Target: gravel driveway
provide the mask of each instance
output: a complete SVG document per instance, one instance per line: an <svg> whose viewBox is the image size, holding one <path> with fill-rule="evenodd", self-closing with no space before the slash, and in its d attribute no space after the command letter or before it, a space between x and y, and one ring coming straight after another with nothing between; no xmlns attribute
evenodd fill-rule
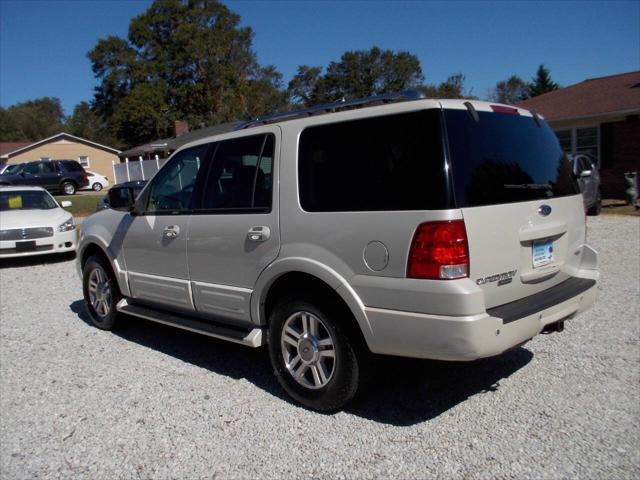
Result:
<svg viewBox="0 0 640 480"><path fill-rule="evenodd" d="M2 479L35 478L375 478L638 478L640 474L640 437L639 260L640 222L636 218L603 216L589 219L588 241L601 253L600 297L594 309L567 323L564 333L541 336L501 357L469 363L449 363L395 359L379 359L377 385L344 412L332 415L315 414L289 402L271 375L267 353L135 319L115 334L91 328L83 311L80 284L72 260L13 262L0 270L0 474Z"/></svg>

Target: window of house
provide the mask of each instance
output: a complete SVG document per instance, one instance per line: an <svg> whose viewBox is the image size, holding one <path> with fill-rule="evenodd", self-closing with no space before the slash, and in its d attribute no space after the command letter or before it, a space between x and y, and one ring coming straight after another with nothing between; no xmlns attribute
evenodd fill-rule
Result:
<svg viewBox="0 0 640 480"><path fill-rule="evenodd" d="M83 167L87 168L90 166L89 157L87 156L79 156L79 162Z"/></svg>
<svg viewBox="0 0 640 480"><path fill-rule="evenodd" d="M562 150L567 153L572 153L572 130L563 130L555 132L559 140Z"/></svg>

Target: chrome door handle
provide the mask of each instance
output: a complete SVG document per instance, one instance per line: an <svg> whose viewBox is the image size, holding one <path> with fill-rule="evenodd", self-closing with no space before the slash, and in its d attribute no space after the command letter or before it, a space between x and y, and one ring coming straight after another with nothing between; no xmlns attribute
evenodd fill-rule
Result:
<svg viewBox="0 0 640 480"><path fill-rule="evenodd" d="M163 232L163 236L164 236L168 238L174 238L178 236L180 232L180 227L176 225L169 225L164 228Z"/></svg>
<svg viewBox="0 0 640 480"><path fill-rule="evenodd" d="M247 236L248 240L258 242L264 242L270 238L270 231L269 227L265 226L254 226L248 231Z"/></svg>

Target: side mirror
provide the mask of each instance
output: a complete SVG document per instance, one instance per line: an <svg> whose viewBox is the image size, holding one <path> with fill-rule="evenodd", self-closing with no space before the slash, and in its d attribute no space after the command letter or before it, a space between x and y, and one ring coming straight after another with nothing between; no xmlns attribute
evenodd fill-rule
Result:
<svg viewBox="0 0 640 480"><path fill-rule="evenodd" d="M113 188L109 190L107 195L108 201L110 208L115 210L124 211L128 212L132 210L135 200L135 196L132 188Z"/></svg>
<svg viewBox="0 0 640 480"><path fill-rule="evenodd" d="M72 206L72 202L67 200L63 200L61 203L61 207L64 208L68 208Z"/></svg>
<svg viewBox="0 0 640 480"><path fill-rule="evenodd" d="M583 170L580 174L579 176L582 178L590 177L592 174L592 170Z"/></svg>

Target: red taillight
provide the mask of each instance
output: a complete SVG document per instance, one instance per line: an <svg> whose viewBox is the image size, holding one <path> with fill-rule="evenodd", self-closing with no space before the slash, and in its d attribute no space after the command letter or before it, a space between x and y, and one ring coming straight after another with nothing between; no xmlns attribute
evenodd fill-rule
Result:
<svg viewBox="0 0 640 480"><path fill-rule="evenodd" d="M507 114L515 115L519 115L518 109L516 108L499 105L490 105L490 109L491 108L493 112Z"/></svg>
<svg viewBox="0 0 640 480"><path fill-rule="evenodd" d="M413 238L408 258L407 273L407 278L434 279L452 279L468 277L469 271L469 264L468 243L463 219L452 221L440 221L424 223L418 226Z"/></svg>
<svg viewBox="0 0 640 480"><path fill-rule="evenodd" d="M82 175L82 177L83 181L88 183L89 179L88 178L87 172L83 170Z"/></svg>

